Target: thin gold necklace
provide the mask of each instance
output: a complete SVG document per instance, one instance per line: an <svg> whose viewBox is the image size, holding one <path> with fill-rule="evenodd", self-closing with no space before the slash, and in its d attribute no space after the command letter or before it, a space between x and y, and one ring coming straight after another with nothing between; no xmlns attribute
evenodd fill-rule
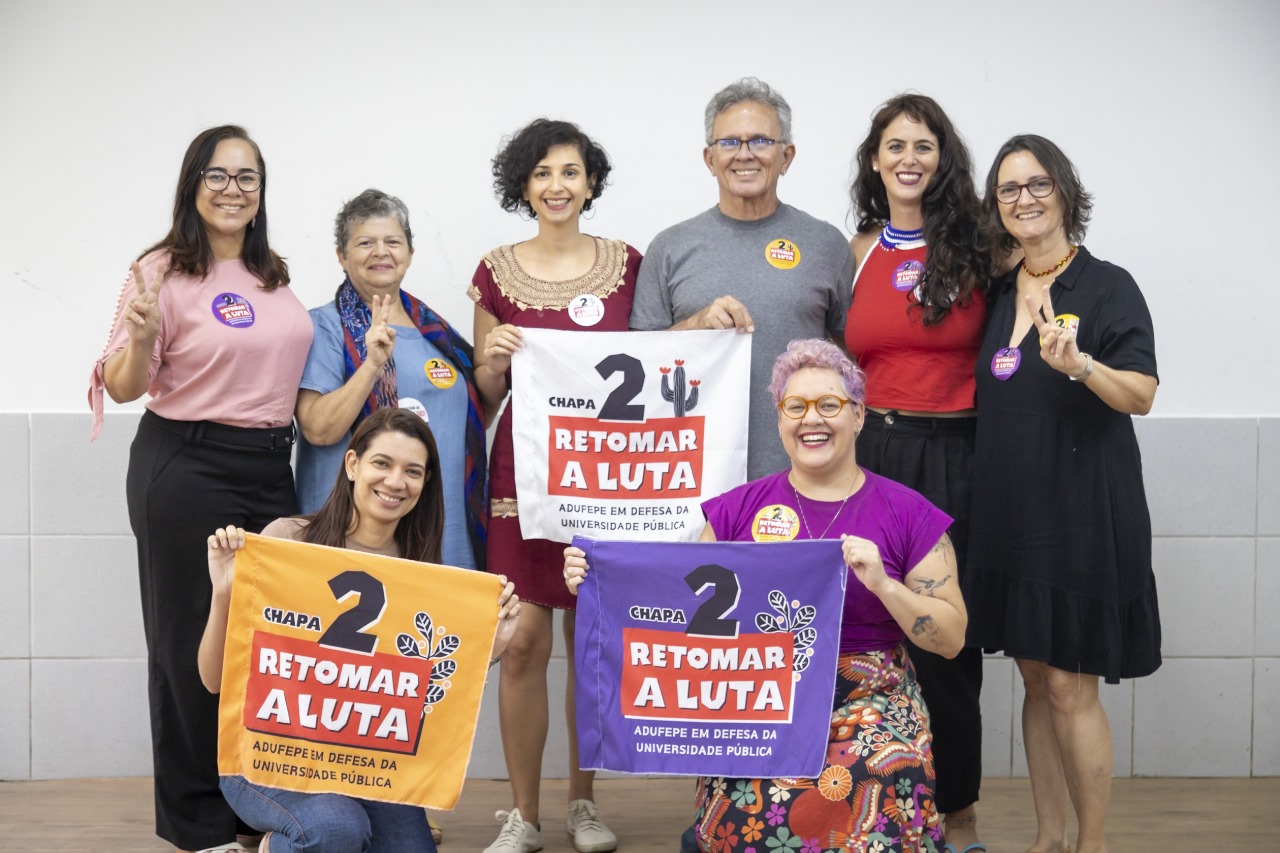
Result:
<svg viewBox="0 0 1280 853"><path fill-rule="evenodd" d="M855 479L849 492L846 496L822 533L817 539L825 539L827 534L842 511L849 498L856 492L859 482L864 474L859 466L855 475ZM793 493L795 494L797 507L808 538L814 539L806 518L800 494L792 482Z"/></svg>

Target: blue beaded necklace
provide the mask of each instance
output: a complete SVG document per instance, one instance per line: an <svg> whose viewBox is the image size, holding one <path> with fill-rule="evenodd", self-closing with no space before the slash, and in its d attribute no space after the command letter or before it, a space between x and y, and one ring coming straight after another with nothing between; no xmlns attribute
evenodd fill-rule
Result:
<svg viewBox="0 0 1280 853"><path fill-rule="evenodd" d="M887 222L881 232L879 238L880 245L886 250L907 249L924 245L924 227L911 231L897 229Z"/></svg>

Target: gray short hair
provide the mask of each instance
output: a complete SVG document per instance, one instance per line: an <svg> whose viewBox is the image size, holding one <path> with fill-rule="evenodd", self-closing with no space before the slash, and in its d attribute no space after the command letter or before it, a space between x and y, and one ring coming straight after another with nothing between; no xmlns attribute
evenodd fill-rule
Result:
<svg viewBox="0 0 1280 853"><path fill-rule="evenodd" d="M345 203L336 217L334 234L336 246L344 258L347 256L346 247L349 241L352 227L370 219L395 217L404 231L409 250L413 250L413 239L409 221L409 213L405 204L398 198L387 194L379 190L370 188Z"/></svg>
<svg viewBox="0 0 1280 853"><path fill-rule="evenodd" d="M766 83L754 77L743 77L716 93L709 102L706 108L704 121L707 146L712 143L713 126L715 118L736 104L747 102L753 102L763 104L773 108L777 115L781 126L781 142L791 143L791 108L781 94Z"/></svg>

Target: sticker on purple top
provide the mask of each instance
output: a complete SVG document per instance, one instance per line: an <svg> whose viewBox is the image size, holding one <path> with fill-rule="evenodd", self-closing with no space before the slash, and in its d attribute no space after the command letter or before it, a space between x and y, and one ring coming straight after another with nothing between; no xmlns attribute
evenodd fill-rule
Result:
<svg viewBox="0 0 1280 853"><path fill-rule="evenodd" d="M898 265L894 272L892 282L895 289L901 292L908 292L913 290L921 278L924 270L924 265L920 260L910 259Z"/></svg>
<svg viewBox="0 0 1280 853"><path fill-rule="evenodd" d="M255 320L254 310L249 302L243 297L235 293L225 292L217 295L212 303L212 310L216 319L228 326L240 328L252 326Z"/></svg>
<svg viewBox="0 0 1280 853"><path fill-rule="evenodd" d="M991 372L999 380L1005 381L1016 372L1020 364L1021 354L1019 349L1013 347L1001 348L996 352L991 362Z"/></svg>

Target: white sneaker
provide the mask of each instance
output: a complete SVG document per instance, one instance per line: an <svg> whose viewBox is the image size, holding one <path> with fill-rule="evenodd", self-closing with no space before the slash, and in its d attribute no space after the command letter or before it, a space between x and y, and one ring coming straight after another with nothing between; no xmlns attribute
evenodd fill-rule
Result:
<svg viewBox="0 0 1280 853"><path fill-rule="evenodd" d="M580 853L606 853L617 849L618 844L616 835L600 820L595 804L592 800L580 799L570 802L567 823L567 830L572 839L574 849Z"/></svg>
<svg viewBox="0 0 1280 853"><path fill-rule="evenodd" d="M510 811L496 811L495 818L504 824L495 842L485 849L482 853L533 853L542 849L543 845L539 829L532 824L524 821L518 808L514 808Z"/></svg>

